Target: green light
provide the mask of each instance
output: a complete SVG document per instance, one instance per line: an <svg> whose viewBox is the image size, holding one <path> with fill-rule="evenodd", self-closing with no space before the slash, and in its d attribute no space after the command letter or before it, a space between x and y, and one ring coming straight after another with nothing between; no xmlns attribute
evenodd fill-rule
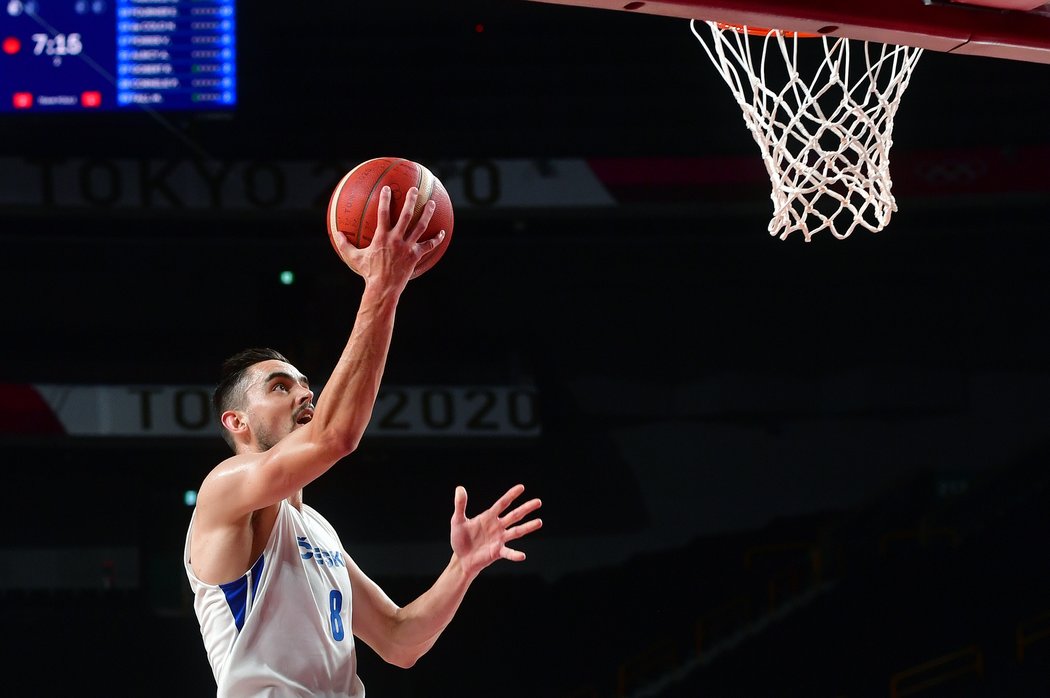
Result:
<svg viewBox="0 0 1050 698"><path fill-rule="evenodd" d="M196 490L187 490L184 494L184 505L193 507L196 504L197 494Z"/></svg>
<svg viewBox="0 0 1050 698"><path fill-rule="evenodd" d="M292 285L295 280L295 276L293 272L289 270L285 270L280 273L280 282L284 285Z"/></svg>

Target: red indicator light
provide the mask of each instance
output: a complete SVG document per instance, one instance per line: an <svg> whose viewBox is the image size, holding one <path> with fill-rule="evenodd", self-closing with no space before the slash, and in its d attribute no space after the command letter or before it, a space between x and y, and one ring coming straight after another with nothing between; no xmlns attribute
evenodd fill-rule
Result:
<svg viewBox="0 0 1050 698"><path fill-rule="evenodd" d="M21 47L21 43L19 39L15 37L8 37L3 40L2 47L3 51L7 54L12 55L20 51Z"/></svg>
<svg viewBox="0 0 1050 698"><path fill-rule="evenodd" d="M485 29L485 25L481 23L477 23L474 28L475 33L479 34L484 33Z"/></svg>
<svg viewBox="0 0 1050 698"><path fill-rule="evenodd" d="M100 91L86 91L81 93L81 106L88 108L96 108L100 106L102 98Z"/></svg>
<svg viewBox="0 0 1050 698"><path fill-rule="evenodd" d="M27 109L32 107L33 103L33 97L32 93L24 92L18 92L13 94L12 102L15 109Z"/></svg>

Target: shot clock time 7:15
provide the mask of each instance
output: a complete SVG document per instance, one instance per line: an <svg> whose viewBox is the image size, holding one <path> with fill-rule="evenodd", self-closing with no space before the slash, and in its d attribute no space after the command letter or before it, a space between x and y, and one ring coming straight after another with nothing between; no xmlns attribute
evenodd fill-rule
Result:
<svg viewBox="0 0 1050 698"><path fill-rule="evenodd" d="M237 103L236 0L0 0L0 114L11 112L137 111L147 107L152 111L231 111Z"/></svg>
<svg viewBox="0 0 1050 698"><path fill-rule="evenodd" d="M52 57L52 62L56 67L60 65L64 56L72 56L80 54L83 49L80 33L57 34L52 37L44 33L36 33L31 36L34 43L33 54L38 56L45 55Z"/></svg>

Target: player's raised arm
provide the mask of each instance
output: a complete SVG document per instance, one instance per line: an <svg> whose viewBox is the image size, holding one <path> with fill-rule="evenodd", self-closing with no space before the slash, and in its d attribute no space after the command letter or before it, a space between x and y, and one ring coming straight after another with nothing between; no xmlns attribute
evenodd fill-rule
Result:
<svg viewBox="0 0 1050 698"><path fill-rule="evenodd" d="M363 278L365 283L352 332L315 408L310 407L311 394L303 376L290 365L262 365L246 386L248 404L240 409L224 409L220 419L233 440L236 454L218 467L203 483L198 499L198 512L202 518L215 513L220 520L236 519L295 494L356 448L371 418L391 342L397 303L420 258L437 244L437 240L417 242L434 208L427 206L416 225L408 228L417 195L416 189L408 191L402 213L390 224L390 190L385 188L379 200L380 221L370 246L357 250L344 239L334 241L342 260ZM284 422L270 412L285 410Z"/></svg>

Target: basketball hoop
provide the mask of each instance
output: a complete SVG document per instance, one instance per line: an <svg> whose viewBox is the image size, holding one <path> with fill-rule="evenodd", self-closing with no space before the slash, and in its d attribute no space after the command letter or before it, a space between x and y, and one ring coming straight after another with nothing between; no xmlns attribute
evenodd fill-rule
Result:
<svg viewBox="0 0 1050 698"><path fill-rule="evenodd" d="M897 206L891 190L889 163L894 115L923 49L864 41L851 43L850 39L705 21L710 36L699 32L697 19L690 22L691 29L735 96L747 126L760 148L772 186L773 215L768 227L770 234L784 240L794 231L801 231L806 241L827 228L837 239L845 239L859 226L876 233L885 228ZM799 43L819 36L824 54L813 58L817 63L807 69L808 79L800 69Z"/></svg>

